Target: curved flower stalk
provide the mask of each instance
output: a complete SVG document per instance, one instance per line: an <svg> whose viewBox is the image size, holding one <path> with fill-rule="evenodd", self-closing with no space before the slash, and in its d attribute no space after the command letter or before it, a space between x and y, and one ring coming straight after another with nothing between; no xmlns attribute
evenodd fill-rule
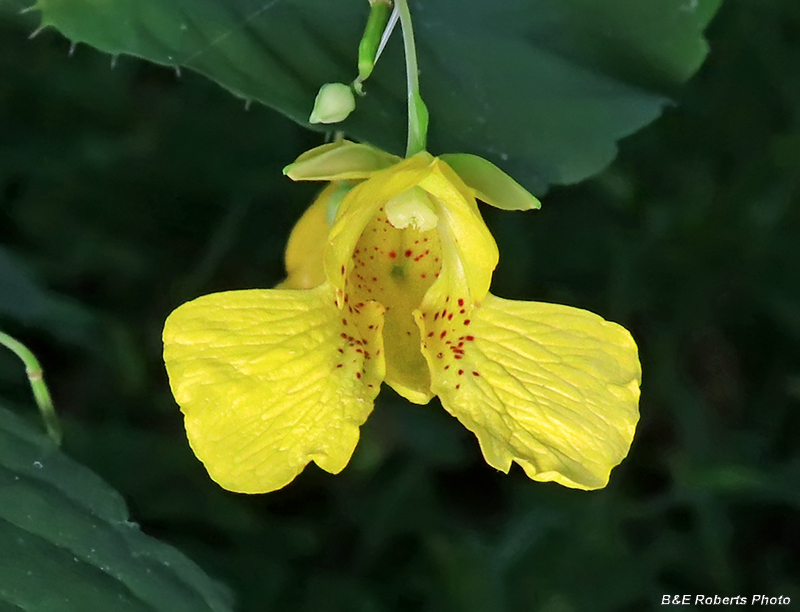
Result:
<svg viewBox="0 0 800 612"><path fill-rule="evenodd" d="M423 404L438 395L444 408L477 436L485 461L505 473L516 461L530 478L587 490L606 486L610 472L627 454L638 419L640 371L636 345L627 330L587 311L560 305L505 300L488 293L498 249L477 208L476 197L505 209L538 207L536 199L487 161L463 155L435 158L425 151L403 160L364 145L342 142L310 150L285 170L292 179L331 181L294 229L287 247L288 278L278 289L219 292L184 304L171 314L164 329L165 359L174 395L183 410L190 444L215 481L229 490L251 493L272 491L288 484L311 460L328 472L337 473L348 463L383 381L412 402Z"/></svg>

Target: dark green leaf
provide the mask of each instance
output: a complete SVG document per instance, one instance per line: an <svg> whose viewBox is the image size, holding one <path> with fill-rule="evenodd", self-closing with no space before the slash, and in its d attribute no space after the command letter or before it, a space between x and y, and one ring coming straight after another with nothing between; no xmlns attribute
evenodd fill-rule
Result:
<svg viewBox="0 0 800 612"><path fill-rule="evenodd" d="M487 2L480 0L431 3L412 2L420 57L422 91L431 113L430 149L433 153L466 152L487 157L536 192L553 183L573 183L598 172L616 156L616 141L649 123L660 114L670 92L696 70L708 51L701 33L722 0L558 0ZM369 11L364 0L121 0L99 3L94 0L37 0L44 24L55 26L72 41L85 42L113 55L128 54L166 65L198 70L245 99L263 102L305 125L319 87L328 82L350 82L357 74L357 46ZM400 41L395 36L365 87L368 94L343 126L350 135L400 155L403 150L406 126L406 94Z"/></svg>
<svg viewBox="0 0 800 612"><path fill-rule="evenodd" d="M68 458L54 447L48 439L32 430L6 409L0 408L0 605L29 612L108 612L149 611L178 612L227 611L231 609L230 597L225 589L206 576L201 570L178 551L142 533L136 524L131 522L123 499L96 475Z"/></svg>

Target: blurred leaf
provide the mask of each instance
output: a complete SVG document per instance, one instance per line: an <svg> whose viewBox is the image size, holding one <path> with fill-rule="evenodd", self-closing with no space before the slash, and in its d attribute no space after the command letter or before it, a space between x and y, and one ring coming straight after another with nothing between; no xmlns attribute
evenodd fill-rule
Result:
<svg viewBox="0 0 800 612"><path fill-rule="evenodd" d="M568 0L486 2L467 0L456 3L413 3L423 92L432 116L430 149L434 152L467 152L484 156L510 172L527 187L538 192L551 183L574 183L594 174L610 162L616 154L616 141L654 120L668 101L665 96L700 66L708 50L701 34L722 0ZM99 3L94 0L39 0L34 6L42 12L42 25L54 26L74 42L85 42L113 55L129 54L168 66L186 67L203 73L243 98L265 103L305 126L318 88L329 81L350 82L356 73L358 41L368 13L364 0L123 0ZM395 153L403 151L406 123L405 106L406 94L400 43L395 36L368 84L367 95L343 127L351 135ZM19 4L6 0L6 12Z"/></svg>
<svg viewBox="0 0 800 612"><path fill-rule="evenodd" d="M4 248L0 246L0 294L4 298L0 302L0 316L7 316L25 322L29 322L43 316L49 305L49 299L45 292L30 276L21 264Z"/></svg>
<svg viewBox="0 0 800 612"><path fill-rule="evenodd" d="M176 612L226 611L232 609L229 594L178 551L142 533L136 524L131 522L123 499L94 474L62 454L42 435L32 430L6 409L0 408L0 571L0 604L32 612L153 611Z"/></svg>
<svg viewBox="0 0 800 612"><path fill-rule="evenodd" d="M47 330L61 339L80 345L89 345L95 323L93 316L87 309L62 297L53 294L40 286L23 264L8 251L0 245L0 314L0 320L5 317L23 324Z"/></svg>

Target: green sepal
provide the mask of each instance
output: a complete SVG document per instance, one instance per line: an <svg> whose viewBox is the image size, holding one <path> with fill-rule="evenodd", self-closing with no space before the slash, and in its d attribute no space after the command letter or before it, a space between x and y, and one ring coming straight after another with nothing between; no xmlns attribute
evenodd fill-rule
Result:
<svg viewBox="0 0 800 612"><path fill-rule="evenodd" d="M326 220L329 226L333 226L340 205L343 199L358 182L356 181L341 181L338 184L336 189L329 198L326 210Z"/></svg>
<svg viewBox="0 0 800 612"><path fill-rule="evenodd" d="M295 181L329 181L368 178L373 172L387 168L399 162L400 158L365 144L360 144L344 140L311 149L300 156L294 162L283 169L283 173Z"/></svg>
<svg viewBox="0 0 800 612"><path fill-rule="evenodd" d="M474 190L477 198L497 208L504 210L528 210L541 208L541 202L505 172L487 160L475 155L461 153L457 154L445 154L438 157L448 164L470 188Z"/></svg>

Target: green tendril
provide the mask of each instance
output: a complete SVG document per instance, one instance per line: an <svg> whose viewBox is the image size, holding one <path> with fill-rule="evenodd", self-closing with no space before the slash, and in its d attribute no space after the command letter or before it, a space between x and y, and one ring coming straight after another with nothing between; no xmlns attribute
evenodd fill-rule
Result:
<svg viewBox="0 0 800 612"><path fill-rule="evenodd" d="M0 332L0 343L17 355L24 364L34 397L39 409L48 434L54 441L59 446L62 438L62 429L53 405L52 399L43 377L43 371L38 361L31 351L21 343L5 333Z"/></svg>

